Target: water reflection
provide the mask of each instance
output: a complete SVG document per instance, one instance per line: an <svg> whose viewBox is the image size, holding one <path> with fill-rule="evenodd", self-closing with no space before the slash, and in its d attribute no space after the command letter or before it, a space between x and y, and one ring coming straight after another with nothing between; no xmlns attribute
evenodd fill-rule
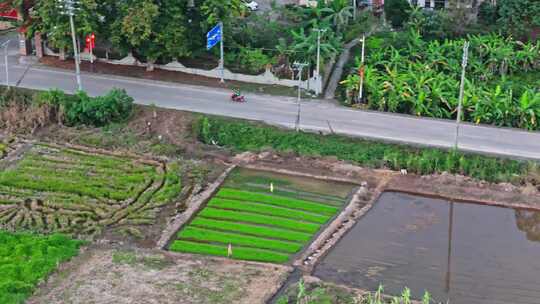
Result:
<svg viewBox="0 0 540 304"><path fill-rule="evenodd" d="M540 242L540 213L538 212L523 210L516 210L515 215L518 229L526 233L526 236L529 241Z"/></svg>

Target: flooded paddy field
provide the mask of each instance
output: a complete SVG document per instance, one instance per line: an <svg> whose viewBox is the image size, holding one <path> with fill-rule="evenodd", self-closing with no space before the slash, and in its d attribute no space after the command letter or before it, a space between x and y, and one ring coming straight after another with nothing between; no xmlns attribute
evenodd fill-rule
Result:
<svg viewBox="0 0 540 304"><path fill-rule="evenodd" d="M436 301L455 303L517 303L537 303L540 296L540 221L540 213L531 211L452 202L386 191L373 207L317 266L314 275L324 280L353 287L376 290L380 284L384 285L386 294L399 294L404 287L409 287L414 295L420 297L427 289Z"/></svg>

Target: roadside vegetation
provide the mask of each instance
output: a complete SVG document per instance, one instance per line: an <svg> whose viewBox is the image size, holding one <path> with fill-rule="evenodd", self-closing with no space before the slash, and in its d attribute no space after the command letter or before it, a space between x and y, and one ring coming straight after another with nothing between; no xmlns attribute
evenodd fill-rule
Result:
<svg viewBox="0 0 540 304"><path fill-rule="evenodd" d="M514 5L511 1L501 1L500 7L492 7L487 1L481 6L478 21L471 19L469 10L455 7L428 12L418 8L413 9L404 0L397 0L387 3L387 9L397 8L401 14L393 14L392 24L396 30L382 29L366 41L366 64L362 65L358 56L350 61L347 67L351 73L341 81L341 99L346 104L381 111L403 113L419 116L447 119L456 119L464 41L470 42L463 106L463 120L473 123L536 130L540 130L540 41L535 41L525 34L529 31L515 24L531 22L528 16L535 16L532 12L518 11L517 7L527 7L522 3ZM508 16L510 12L525 15L522 22ZM364 76L363 100L359 100L360 80ZM405 5L405 10L399 5Z"/></svg>
<svg viewBox="0 0 540 304"><path fill-rule="evenodd" d="M524 183L530 175L538 170L538 166L519 161L431 148L416 148L403 145L382 143L336 135L330 135L324 136L310 133L296 132L244 121L211 117L201 117L195 127L200 140L208 144L214 144L229 147L236 151L259 151L270 148L279 152L294 152L300 155L317 157L334 156L341 160L351 161L361 166L373 168L387 168L393 170L405 169L409 172L422 175L446 172L469 176L479 179L494 182L507 182Z"/></svg>
<svg viewBox="0 0 540 304"><path fill-rule="evenodd" d="M385 295L383 286L380 286L378 290L374 292L368 292L361 295L351 290L323 282L306 284L302 279L299 282L289 287L285 294L277 300L276 304L321 304L325 303L342 304L410 304L415 303L428 304L433 303L430 294L426 291L420 301L413 297L409 288L404 288L402 294L393 296Z"/></svg>
<svg viewBox="0 0 540 304"><path fill-rule="evenodd" d="M41 282L61 263L68 260L79 253L79 247L85 243L77 240L73 240L66 236L57 234L53 234L48 236L35 235L26 233L11 233L0 230L0 303L9 304L20 304L24 303L27 297L31 295L37 285Z"/></svg>
<svg viewBox="0 0 540 304"><path fill-rule="evenodd" d="M302 7L295 5L279 5L273 2L271 11L252 13L242 0L227 0L161 1L151 0L139 1L131 0L122 2L107 0L103 1L81 1L75 19L77 35L81 40L92 32L97 36L95 54L101 57L119 59L131 54L138 60L147 64L147 70L152 71L157 63L168 63L176 60L187 67L212 69L217 66L219 58L219 48L206 51L206 33L220 22L224 24L225 55L225 67L233 71L250 74L261 74L268 66L278 77L289 78L294 74L293 61L309 63L311 71L315 69L317 36L316 28L325 31L321 38L321 61L323 65L339 52L344 42L358 37L360 33L367 30L364 18L353 19L353 8L348 0L318 1L315 7ZM20 2L14 0L7 3L21 10L24 20L29 18L29 7L33 6L31 22L27 33L32 37L36 32L44 35L49 47L56 51L73 52L68 19L58 8L56 0Z"/></svg>
<svg viewBox="0 0 540 304"><path fill-rule="evenodd" d="M124 121L130 117L133 107L133 100L124 90L114 89L104 96L90 97L84 92L78 92L74 95L69 95L59 90L53 90L41 92L22 89L9 89L5 87L0 87L0 127L10 132L15 131L19 133L28 132L33 133L38 129L51 124L62 124L70 126L86 125L100 127L116 122Z"/></svg>

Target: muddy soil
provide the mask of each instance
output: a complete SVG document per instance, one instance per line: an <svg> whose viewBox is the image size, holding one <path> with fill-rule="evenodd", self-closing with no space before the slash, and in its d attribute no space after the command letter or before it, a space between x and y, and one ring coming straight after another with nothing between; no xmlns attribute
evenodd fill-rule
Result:
<svg viewBox="0 0 540 304"><path fill-rule="evenodd" d="M540 193L537 188L531 185L517 186L507 183L494 184L475 180L469 177L446 174L434 174L436 175L423 176L419 177L414 175L398 176L392 179L387 188L388 190L418 194L458 200L459 201L474 202L482 204L496 205L523 208L533 208L540 211Z"/></svg>
<svg viewBox="0 0 540 304"><path fill-rule="evenodd" d="M133 304L169 303L174 304L242 303L249 304L264 303L281 284L291 269L284 266L255 263L250 263L198 256L173 254L157 250L126 249L116 248L94 247L60 268L63 268L49 279L27 303L34 304L98 303Z"/></svg>

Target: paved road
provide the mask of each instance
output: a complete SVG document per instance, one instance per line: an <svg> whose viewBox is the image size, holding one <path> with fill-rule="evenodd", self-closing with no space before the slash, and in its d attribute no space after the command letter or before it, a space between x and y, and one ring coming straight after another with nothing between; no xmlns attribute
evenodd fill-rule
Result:
<svg viewBox="0 0 540 304"><path fill-rule="evenodd" d="M84 74L82 78L85 90L92 96L102 94L114 87L123 88L141 104L154 104L167 108L257 120L276 125L293 128L296 120L297 107L294 98L247 94L248 103L244 104L231 103L228 99L230 92L225 90L186 85L174 84L100 75ZM327 102L313 100L301 102L301 116L300 127L305 130L329 132L329 123L334 131L341 134L428 146L453 147L455 127L453 123L448 121L415 118L410 116L362 111L344 108ZM460 148L465 150L485 153L540 160L540 134L515 130L469 125L463 125L460 140ZM10 60L11 84L19 82L21 87L40 89L58 88L72 93L76 85L72 72L16 64L16 59L13 55ZM0 73L0 83L5 81L4 73ZM2 62L0 72L5 68Z"/></svg>

